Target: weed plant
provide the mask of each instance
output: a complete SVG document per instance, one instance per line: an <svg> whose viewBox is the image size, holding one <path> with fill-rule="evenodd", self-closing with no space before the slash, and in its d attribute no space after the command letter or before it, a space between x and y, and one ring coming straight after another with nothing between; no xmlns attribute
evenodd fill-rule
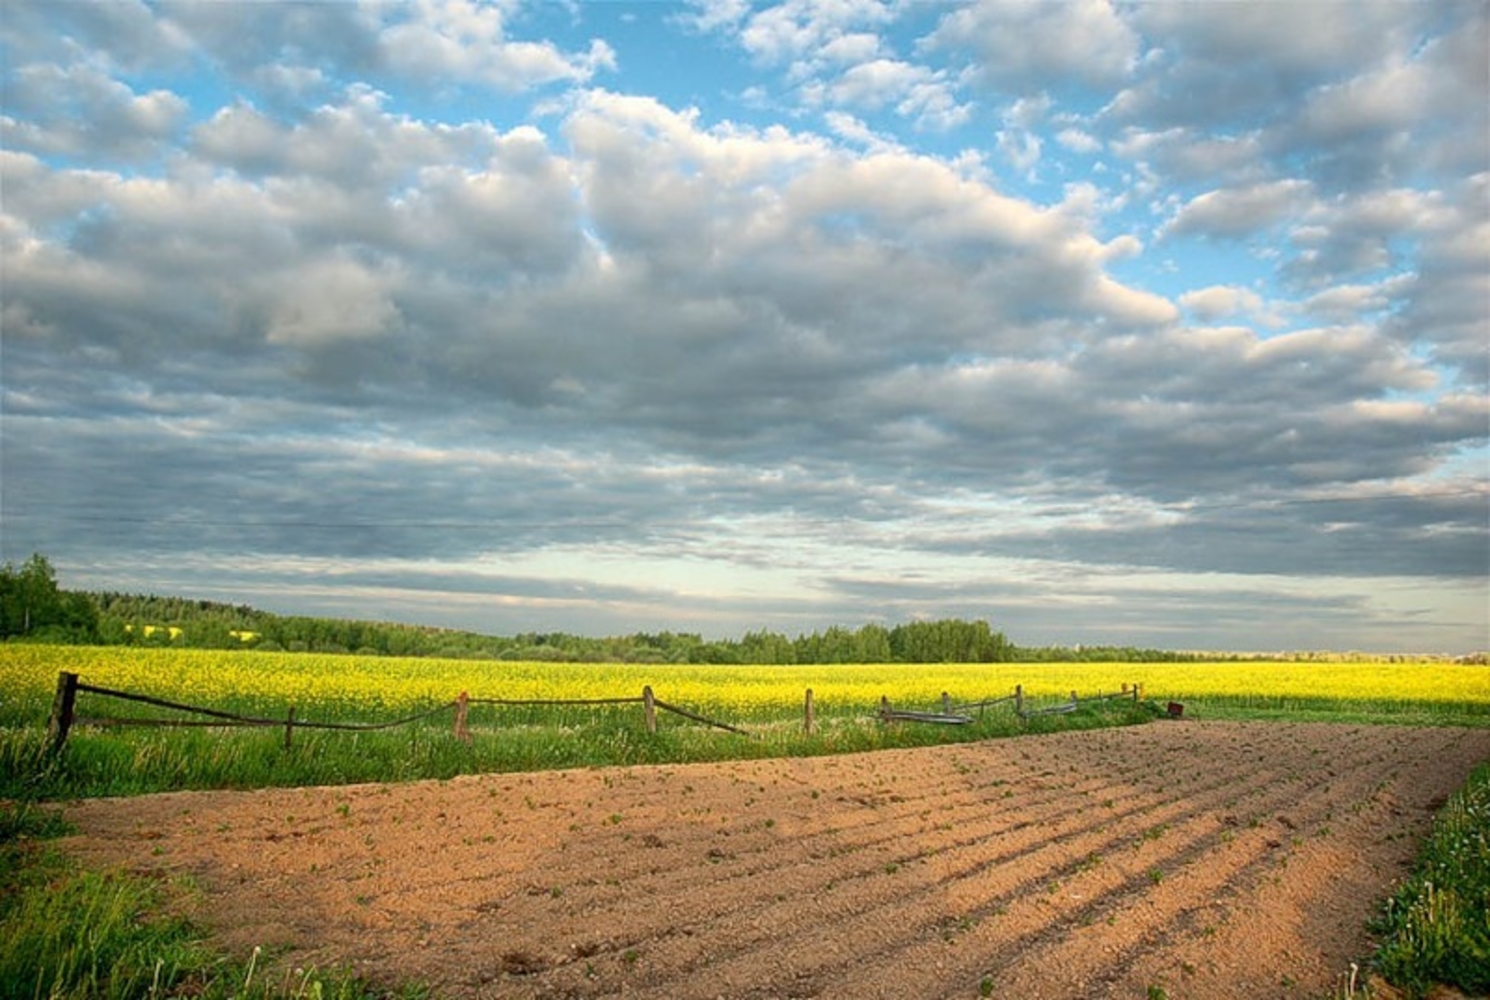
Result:
<svg viewBox="0 0 1490 1000"><path fill-rule="evenodd" d="M57 812L28 803L0 803L0 926L0 1000L136 1000L148 997L194 997L203 1000L312 1000L374 1000L389 996L344 973L302 969L270 978L261 971L258 953L239 960L226 957L207 945L204 933L183 917L167 896L187 892L186 887L117 872L88 872L51 847L50 840L69 831ZM412 987L396 995L411 1000L422 994Z"/></svg>
<svg viewBox="0 0 1490 1000"><path fill-rule="evenodd" d="M1490 762L1478 767L1462 789L1439 811L1432 833L1420 854L1413 875L1388 905L1374 930L1384 938L1375 958L1383 977L1413 998L1422 998L1435 983L1447 984L1470 996L1490 996Z"/></svg>

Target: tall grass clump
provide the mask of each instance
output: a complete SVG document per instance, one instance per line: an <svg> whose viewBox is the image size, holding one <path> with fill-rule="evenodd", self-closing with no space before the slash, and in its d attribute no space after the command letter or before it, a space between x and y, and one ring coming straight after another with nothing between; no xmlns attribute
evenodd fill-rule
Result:
<svg viewBox="0 0 1490 1000"><path fill-rule="evenodd" d="M344 973L309 970L269 972L267 958L256 952L240 961L223 955L207 944L204 933L181 914L176 898L185 891L172 883L119 872L89 872L51 847L49 841L70 831L57 812L31 803L0 802L0 927L0 1000L138 1000L142 998L192 997L204 1000L302 1000L372 1000L392 996L413 998L424 994L411 985L392 995Z"/></svg>
<svg viewBox="0 0 1490 1000"><path fill-rule="evenodd" d="M1478 766L1462 789L1440 811L1410 879L1389 903L1375 930L1385 936L1375 959L1384 979L1418 999L1437 983L1447 984L1475 997L1490 994L1490 765Z"/></svg>

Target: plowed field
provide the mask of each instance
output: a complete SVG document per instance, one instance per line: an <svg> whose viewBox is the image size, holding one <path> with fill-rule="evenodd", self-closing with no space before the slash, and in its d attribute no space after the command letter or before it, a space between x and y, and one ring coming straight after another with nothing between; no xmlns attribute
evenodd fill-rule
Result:
<svg viewBox="0 0 1490 1000"><path fill-rule="evenodd" d="M1490 730L1161 721L1147 726L838 757L486 776L409 785L161 795L75 804L67 813L82 831L69 845L91 863L191 876L202 889L198 915L234 950L263 946L279 968L347 966L376 981L429 983L438 997L863 998L1139 998L1158 986L1172 998L1322 997L1370 947L1364 923L1406 869L1437 808L1490 753Z"/></svg>

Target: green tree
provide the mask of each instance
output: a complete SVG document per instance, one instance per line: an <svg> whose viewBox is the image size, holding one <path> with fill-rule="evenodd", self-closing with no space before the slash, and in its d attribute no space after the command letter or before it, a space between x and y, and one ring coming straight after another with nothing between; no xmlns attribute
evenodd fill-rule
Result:
<svg viewBox="0 0 1490 1000"><path fill-rule="evenodd" d="M747 632L738 643L738 656L741 663L765 665L778 665L796 663L796 654L793 643L783 635L764 630Z"/></svg>
<svg viewBox="0 0 1490 1000"><path fill-rule="evenodd" d="M890 639L890 631L882 625L866 624L858 630L854 637L855 655L855 663L888 663L893 657Z"/></svg>
<svg viewBox="0 0 1490 1000"><path fill-rule="evenodd" d="M59 592L52 564L42 555L36 552L19 569L8 563L0 571L0 638L25 637L49 641L76 642L96 641L98 633L98 614L95 606L85 595Z"/></svg>

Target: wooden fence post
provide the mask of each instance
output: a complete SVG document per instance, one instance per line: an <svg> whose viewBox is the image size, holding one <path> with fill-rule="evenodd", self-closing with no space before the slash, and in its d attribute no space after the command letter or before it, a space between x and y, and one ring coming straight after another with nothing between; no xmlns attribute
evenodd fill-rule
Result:
<svg viewBox="0 0 1490 1000"><path fill-rule="evenodd" d="M288 709L284 735L284 748L288 751L292 746L292 734L294 725L295 713L295 708L292 704Z"/></svg>
<svg viewBox="0 0 1490 1000"><path fill-rule="evenodd" d="M642 695L647 732L655 735L657 728L655 698L651 686L644 686Z"/></svg>
<svg viewBox="0 0 1490 1000"><path fill-rule="evenodd" d="M815 709L813 692L811 688L806 689L804 709L804 733L811 736L815 730Z"/></svg>
<svg viewBox="0 0 1490 1000"><path fill-rule="evenodd" d="M59 672L58 681L48 731L48 754L55 754L62 749L74 718L74 708L78 682L78 675L70 672Z"/></svg>
<svg viewBox="0 0 1490 1000"><path fill-rule="evenodd" d="M942 714L945 715L951 715L951 701L949 693L944 691L941 696Z"/></svg>
<svg viewBox="0 0 1490 1000"><path fill-rule="evenodd" d="M469 744L473 741L467 727L469 702L469 696L467 691L461 691L457 699L454 723L454 735L457 740Z"/></svg>
<svg viewBox="0 0 1490 1000"><path fill-rule="evenodd" d="M890 704L887 695L882 695L880 706L881 719L884 721L888 721L888 717L890 710Z"/></svg>
<svg viewBox="0 0 1490 1000"><path fill-rule="evenodd" d="M1074 708L1078 703L1078 698L1077 693L1074 689L1071 693L1070 703Z"/></svg>
<svg viewBox="0 0 1490 1000"><path fill-rule="evenodd" d="M1024 702L1022 685L1016 685L1014 694L1015 702L1016 714L1022 717L1024 714Z"/></svg>
<svg viewBox="0 0 1490 1000"><path fill-rule="evenodd" d="M1133 698L1135 703L1138 703L1141 699L1141 683L1135 683L1133 687Z"/></svg>

